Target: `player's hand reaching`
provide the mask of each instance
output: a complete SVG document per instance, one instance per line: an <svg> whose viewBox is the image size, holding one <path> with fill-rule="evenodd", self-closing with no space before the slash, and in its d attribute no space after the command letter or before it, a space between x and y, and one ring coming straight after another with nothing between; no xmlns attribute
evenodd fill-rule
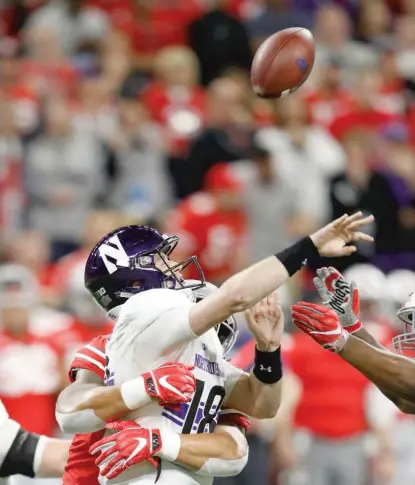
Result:
<svg viewBox="0 0 415 485"><path fill-rule="evenodd" d="M159 405L164 407L168 405L171 408L178 408L181 403L185 403L190 401L195 391L196 385L196 380L193 372L194 366L189 366L179 363L166 363L154 370L141 374L144 380L146 392L151 398L159 400Z"/></svg>
<svg viewBox="0 0 415 485"><path fill-rule="evenodd" d="M117 432L98 441L89 449L90 455L96 455L95 465L99 467L101 475L111 479L115 478L128 468L144 461L148 461L157 467L158 461L154 456L162 447L162 442L160 430L144 428L132 421L116 421L106 425L107 429Z"/></svg>
<svg viewBox="0 0 415 485"><path fill-rule="evenodd" d="M373 238L369 235L361 232L361 229L375 220L372 215L365 217L360 211L351 216L345 215L330 223L310 236L320 255L327 257L337 257L350 255L356 251L356 246L352 245L346 245L352 242L361 241L373 242Z"/></svg>
<svg viewBox="0 0 415 485"><path fill-rule="evenodd" d="M348 330L351 335L363 328L359 317L359 309L360 303L358 290L355 282L350 283L346 281L341 273L332 267L324 267L317 270L317 276L313 280L314 285L318 292L322 300L324 305L335 311L339 318L341 325Z"/></svg>
<svg viewBox="0 0 415 485"><path fill-rule="evenodd" d="M245 312L248 327L255 339L258 350L266 352L271 352L276 350L280 345L284 327L284 316L278 301L278 296L276 291Z"/></svg>
<svg viewBox="0 0 415 485"><path fill-rule="evenodd" d="M320 345L324 348L336 353L342 350L348 339L349 333L341 325L337 315L334 311L322 305L304 302L300 302L292 306L292 318L293 322L297 327L316 341Z"/></svg>

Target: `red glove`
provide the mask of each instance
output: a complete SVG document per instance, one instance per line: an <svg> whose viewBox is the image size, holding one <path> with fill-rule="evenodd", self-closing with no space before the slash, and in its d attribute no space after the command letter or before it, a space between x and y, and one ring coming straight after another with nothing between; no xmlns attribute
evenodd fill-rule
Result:
<svg viewBox="0 0 415 485"><path fill-rule="evenodd" d="M107 429L118 431L118 432L109 436L105 437L90 447L89 451L91 455L98 455L95 461L95 465L99 467L101 475L111 479L115 478L128 468L144 461L150 461L157 469L158 463L158 459L154 457L155 453L161 450L162 446L162 441L159 429L150 429L144 428L132 421L116 421L106 425Z"/></svg>
<svg viewBox="0 0 415 485"><path fill-rule="evenodd" d="M332 310L322 305L304 302L300 302L292 307L292 319L294 324L300 329L311 337L320 345L324 348L336 353L342 351L348 339L349 333L342 326L336 313Z"/></svg>
<svg viewBox="0 0 415 485"><path fill-rule="evenodd" d="M178 409L181 403L189 402L195 391L196 385L196 380L192 371L195 366L189 366L179 363L166 363L154 370L141 374L144 381L146 392L150 397L159 400L159 405L163 407L167 406L174 409Z"/></svg>

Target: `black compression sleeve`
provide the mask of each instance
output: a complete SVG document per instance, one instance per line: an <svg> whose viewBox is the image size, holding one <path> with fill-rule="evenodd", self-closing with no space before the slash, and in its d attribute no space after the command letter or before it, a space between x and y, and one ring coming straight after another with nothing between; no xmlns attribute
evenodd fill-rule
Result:
<svg viewBox="0 0 415 485"><path fill-rule="evenodd" d="M303 267L307 262L307 260L319 256L318 250L314 245L310 237L306 237L297 242L291 246L280 252L275 255L279 260L285 267L290 277Z"/></svg>
<svg viewBox="0 0 415 485"><path fill-rule="evenodd" d="M36 450L40 436L26 431L21 428L18 432L2 464L0 468L0 477L7 477L13 475L18 474L33 478L35 476L34 467L34 459Z"/></svg>

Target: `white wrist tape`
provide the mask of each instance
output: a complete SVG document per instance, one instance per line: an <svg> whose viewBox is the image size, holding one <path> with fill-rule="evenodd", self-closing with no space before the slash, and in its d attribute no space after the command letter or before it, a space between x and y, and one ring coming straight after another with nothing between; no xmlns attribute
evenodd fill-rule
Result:
<svg viewBox="0 0 415 485"><path fill-rule="evenodd" d="M170 462L174 462L177 458L179 454L181 445L180 435L171 431L160 431L162 445L162 449L155 455Z"/></svg>
<svg viewBox="0 0 415 485"><path fill-rule="evenodd" d="M200 470L194 473L201 475L221 477L234 476L239 474L247 464L249 453L249 449L247 441L242 432L237 428L233 426L221 426L221 428L232 436L237 444L237 451L239 458L233 460L229 460L218 458L212 458L208 459Z"/></svg>
<svg viewBox="0 0 415 485"><path fill-rule="evenodd" d="M142 377L138 377L125 382L121 386L121 395L126 406L131 410L136 410L150 403L151 402L151 398L146 392L144 380Z"/></svg>

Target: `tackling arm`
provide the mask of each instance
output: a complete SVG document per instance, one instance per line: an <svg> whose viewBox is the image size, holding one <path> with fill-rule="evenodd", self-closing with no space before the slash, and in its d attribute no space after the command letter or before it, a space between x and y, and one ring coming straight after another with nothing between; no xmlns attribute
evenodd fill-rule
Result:
<svg viewBox="0 0 415 485"><path fill-rule="evenodd" d="M175 462L176 463L201 475L220 477L232 476L240 473L246 464L248 459L248 445L244 434L235 426L224 426L218 425L212 434L196 434L180 435L180 450Z"/></svg>
<svg viewBox="0 0 415 485"><path fill-rule="evenodd" d="M104 428L107 420L120 418L130 412L129 408L124 403L119 386L104 387L102 379L92 371L84 369L79 369L76 375L76 380L61 392L56 403L56 418L61 428L64 432L69 434L78 433L87 433L97 431Z"/></svg>
<svg viewBox="0 0 415 485"><path fill-rule="evenodd" d="M409 359L378 348L373 347L360 339L351 335L339 355L364 375L383 391L389 394L405 400L415 407L415 362Z"/></svg>
<svg viewBox="0 0 415 485"><path fill-rule="evenodd" d="M100 474L110 479L114 478L130 467L147 460L156 465L155 457L172 462L191 470L197 474L211 476L231 476L240 473L248 460L248 445L244 434L235 423L227 425L218 425L213 433L199 434L180 434L165 430L143 428L134 422L123 421L110 423L106 428L119 431L104 438L91 447L90 453L97 456L95 463L100 469ZM137 442L142 446L137 451Z"/></svg>
<svg viewBox="0 0 415 485"><path fill-rule="evenodd" d="M377 385L381 392L389 399L403 412L407 414L415 414L415 402L408 401L408 400ZM354 334L354 336L370 345L371 346L377 349L387 351L363 326L361 329Z"/></svg>
<svg viewBox="0 0 415 485"><path fill-rule="evenodd" d="M76 381L66 388L59 396L56 409L56 416L62 430L68 433L81 433L97 431L104 428L107 421L117 419L149 403L154 399L173 405L188 402L195 389L195 379L191 371L191 367L178 363L163 365L153 371L143 373L140 377L131 379L118 386L103 386L102 377L91 371L84 369L78 371L76 375ZM162 378L168 382L169 386L161 386L158 381Z"/></svg>

